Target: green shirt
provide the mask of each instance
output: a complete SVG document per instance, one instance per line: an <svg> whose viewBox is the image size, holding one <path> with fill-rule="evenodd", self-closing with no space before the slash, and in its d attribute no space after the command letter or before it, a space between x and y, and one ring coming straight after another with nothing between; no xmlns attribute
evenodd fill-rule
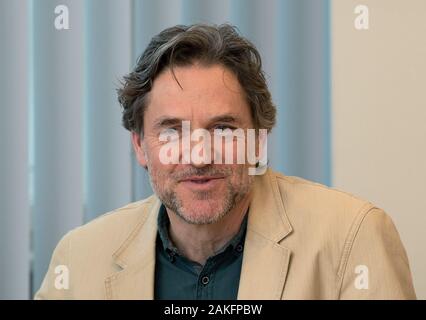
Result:
<svg viewBox="0 0 426 320"><path fill-rule="evenodd" d="M158 232L156 248L155 287L155 299L177 299L196 300L200 299L207 300L233 300L237 298L243 254L243 247L247 224L247 213L236 236L232 239L215 255L208 258L204 266L190 260L179 254L177 249L170 240L168 231L170 222L164 205L162 205L159 212L158 219Z"/></svg>

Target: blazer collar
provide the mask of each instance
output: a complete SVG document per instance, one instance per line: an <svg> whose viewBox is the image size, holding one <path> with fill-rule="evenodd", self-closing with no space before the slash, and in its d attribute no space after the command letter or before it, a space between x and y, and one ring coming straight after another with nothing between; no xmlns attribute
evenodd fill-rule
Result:
<svg viewBox="0 0 426 320"><path fill-rule="evenodd" d="M253 196L249 211L248 222L238 296L238 299L281 299L290 259L290 250L279 244L281 240L291 233L292 229L285 211L284 200L279 189L275 176L269 168L264 175L255 177L253 188ZM161 201L154 195L145 201L149 203L145 208L145 212L141 212L141 218L135 227L124 242L113 255L113 259L121 270L106 278L105 282L107 299L154 299L155 259L155 249L157 233L157 218Z"/></svg>
<svg viewBox="0 0 426 320"><path fill-rule="evenodd" d="M121 246L114 252L113 257L114 262L119 266L120 270L112 275L106 278L105 282L107 299L152 300L154 296L155 260L155 248L157 233L157 218L161 202L154 194L146 200L148 203L140 214L141 218L135 227Z"/></svg>
<svg viewBox="0 0 426 320"><path fill-rule="evenodd" d="M279 242L292 232L292 227L289 221L284 204L285 204L284 198L279 189L276 174L269 168L264 175L256 176L255 179L253 189L253 197L250 205L249 218L249 228L253 231L275 243Z"/></svg>
<svg viewBox="0 0 426 320"><path fill-rule="evenodd" d="M286 213L283 196L279 189L275 174L269 168L264 175L255 177L253 196L249 211L248 224L238 295L238 299L242 300L255 299L266 299L270 300L281 299L289 266L290 256L290 250L279 243L293 231Z"/></svg>

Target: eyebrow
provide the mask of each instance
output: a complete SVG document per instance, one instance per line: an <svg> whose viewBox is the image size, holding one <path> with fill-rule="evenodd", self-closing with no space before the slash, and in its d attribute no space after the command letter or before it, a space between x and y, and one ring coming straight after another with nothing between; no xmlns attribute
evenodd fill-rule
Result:
<svg viewBox="0 0 426 320"><path fill-rule="evenodd" d="M225 123L240 123L238 119L235 115L231 114L223 114L225 115L220 115L212 118L211 120L210 118L210 123L216 123L220 122Z"/></svg>
<svg viewBox="0 0 426 320"><path fill-rule="evenodd" d="M175 126L177 125L181 125L181 124L184 119L177 118L173 117L163 116L165 117L161 117L155 121L154 126L155 129L161 129L167 127Z"/></svg>
<svg viewBox="0 0 426 320"><path fill-rule="evenodd" d="M179 126L180 126L185 119L174 117L163 116L158 119L154 122L154 129L161 129L166 127ZM230 123L239 124L240 122L237 117L233 114L222 114L224 115L219 115L209 119L208 123L210 124L222 122L220 123Z"/></svg>

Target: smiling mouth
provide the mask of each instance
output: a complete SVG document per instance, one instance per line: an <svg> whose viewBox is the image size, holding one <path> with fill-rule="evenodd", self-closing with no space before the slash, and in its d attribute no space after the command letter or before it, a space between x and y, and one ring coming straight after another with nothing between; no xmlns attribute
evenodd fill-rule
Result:
<svg viewBox="0 0 426 320"><path fill-rule="evenodd" d="M224 177L217 177L199 176L195 176L193 177L189 177L182 180L183 182L188 181L196 183L204 183L209 181L212 180L222 179Z"/></svg>
<svg viewBox="0 0 426 320"><path fill-rule="evenodd" d="M213 177L199 176L195 176L193 177L186 178L180 181L181 182L185 184L198 185L203 186L201 185L205 185L214 184L214 183L219 181L225 177Z"/></svg>
<svg viewBox="0 0 426 320"><path fill-rule="evenodd" d="M199 184L201 184L209 182L211 179L201 179L199 180L186 180L188 181Z"/></svg>

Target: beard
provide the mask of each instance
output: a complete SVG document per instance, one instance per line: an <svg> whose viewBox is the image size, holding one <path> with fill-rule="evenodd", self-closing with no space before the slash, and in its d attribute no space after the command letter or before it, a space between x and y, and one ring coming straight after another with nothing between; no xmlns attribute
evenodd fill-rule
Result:
<svg viewBox="0 0 426 320"><path fill-rule="evenodd" d="M154 169L148 161L148 171L151 185L156 194L165 206L172 211L187 223L196 225L211 224L216 223L224 217L249 193L251 185L253 181L253 176L248 175L247 167L242 165L230 167L231 166L217 166L209 165L201 168L190 166L175 173L165 172ZM177 192L179 181L188 177L197 175L202 176L225 176L225 191L218 194L218 190L198 191L194 191L190 193L191 197L184 199L183 195Z"/></svg>

